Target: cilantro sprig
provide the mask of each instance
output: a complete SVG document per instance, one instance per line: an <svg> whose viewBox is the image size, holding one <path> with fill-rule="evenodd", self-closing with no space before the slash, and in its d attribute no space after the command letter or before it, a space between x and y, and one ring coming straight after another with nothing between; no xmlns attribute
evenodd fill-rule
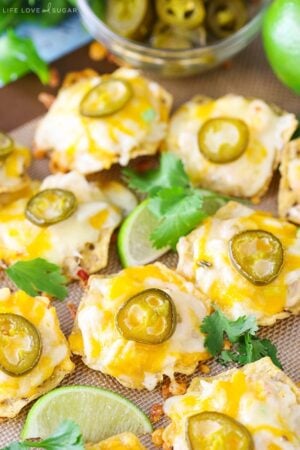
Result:
<svg viewBox="0 0 300 450"><path fill-rule="evenodd" d="M194 188L191 184L182 162L175 154L166 152L161 155L159 167L141 174L131 169L123 169L123 175L129 186L129 187L149 196L149 209L156 215L159 220L159 224L150 237L154 247L159 249L169 245L174 250L180 237L188 234L207 217L213 214L222 206L232 198L226 196L222 196L214 192L207 190Z"/></svg>
<svg viewBox="0 0 300 450"><path fill-rule="evenodd" d="M83 438L78 425L71 421L64 421L58 428L51 436L44 440L34 441L27 440L19 442L15 442L10 444L0 450L24 450L30 448L39 448L47 450L84 450L84 443Z"/></svg>
<svg viewBox="0 0 300 450"><path fill-rule="evenodd" d="M16 285L20 289L24 291L29 295L34 297L44 292L60 300L64 300L68 293L66 286L67 278L63 275L62 275L60 267L42 258L36 258L36 259L25 261L20 261L14 264L6 270L7 275Z"/></svg>
<svg viewBox="0 0 300 450"><path fill-rule="evenodd" d="M214 313L204 318L200 328L202 332L206 334L204 344L206 348L212 356L216 356L221 364L226 365L232 362L242 365L256 361L268 355L276 366L282 368L281 364L277 356L277 350L270 340L266 339L261 339L255 334L258 330L256 319L254 316L242 316L235 320L229 320L218 308ZM232 346L230 350L224 350L224 339L228 339Z"/></svg>

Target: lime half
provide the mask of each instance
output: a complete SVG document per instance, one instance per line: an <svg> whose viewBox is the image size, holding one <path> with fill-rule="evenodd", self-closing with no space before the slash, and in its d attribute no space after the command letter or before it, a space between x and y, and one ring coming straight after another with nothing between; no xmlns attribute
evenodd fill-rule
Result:
<svg viewBox="0 0 300 450"><path fill-rule="evenodd" d="M137 435L152 432L152 426L147 416L135 405L127 399L111 391L95 387L83 386L72 386L55 389L39 399L30 410L24 425L21 436L22 440L37 437L44 439L53 433L64 420L71 420L78 424L81 430L84 440L87 442L95 443L122 432L132 432Z"/></svg>
<svg viewBox="0 0 300 450"><path fill-rule="evenodd" d="M156 216L148 209L148 200L145 200L133 210L123 223L118 236L118 251L123 267L136 266L147 264L157 259L169 250L169 247L165 247L161 249L154 248L150 240L150 236L157 226L159 222Z"/></svg>

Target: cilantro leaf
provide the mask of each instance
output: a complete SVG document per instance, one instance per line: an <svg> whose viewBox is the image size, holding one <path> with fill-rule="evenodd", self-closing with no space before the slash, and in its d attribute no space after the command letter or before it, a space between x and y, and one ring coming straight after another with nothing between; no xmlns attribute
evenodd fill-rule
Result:
<svg viewBox="0 0 300 450"><path fill-rule="evenodd" d="M47 65L39 56L31 39L18 37L13 30L8 30L0 39L0 86L6 84L15 80L26 73L31 71L37 74L41 81L45 84L49 81L49 71Z"/></svg>
<svg viewBox="0 0 300 450"><path fill-rule="evenodd" d="M275 365L282 368L281 364L277 357L277 348L267 339L261 339L254 335L258 329L255 316L242 316L235 320L229 320L218 308L214 313L204 319L200 328L202 332L207 334L204 344L208 351L214 356L218 356L218 361L225 366L232 362L242 365L256 361L266 356L270 357ZM234 346L229 350L223 350L225 336Z"/></svg>
<svg viewBox="0 0 300 450"><path fill-rule="evenodd" d="M41 448L47 450L84 450L84 442L78 425L71 421L64 421L54 433L53 435L44 440L36 441L31 441L27 440L22 442L17 443L13 443L0 450L24 450L28 448Z"/></svg>
<svg viewBox="0 0 300 450"><path fill-rule="evenodd" d="M14 264L5 271L9 277L16 285L20 289L24 290L28 295L35 296L40 295L41 292L44 292L62 300L66 297L68 292L66 286L67 278L61 274L61 270L60 267L41 258L37 258L29 261L20 261Z"/></svg>
<svg viewBox="0 0 300 450"><path fill-rule="evenodd" d="M174 188L161 189L157 196L150 199L149 208L154 214L161 218L160 223L152 233L150 238L155 248L162 248L170 245L174 250L180 237L185 235L192 231L203 219L207 217L206 213L201 209L202 203L202 199L192 190L187 191L185 188L178 187Z"/></svg>
<svg viewBox="0 0 300 450"><path fill-rule="evenodd" d="M125 168L122 173L129 187L143 193L147 193L154 196L161 188L188 187L190 184L189 179L184 169L182 161L174 154L170 153L162 153L160 160L160 164L157 169L153 169L141 174L131 169Z"/></svg>
<svg viewBox="0 0 300 450"><path fill-rule="evenodd" d="M226 365L231 362L235 362L241 365L244 365L258 360L264 357L269 356L275 365L282 369L282 366L277 356L277 349L271 341L267 339L261 339L255 336L250 335L250 333L246 333L246 334L240 337L237 345L231 350L225 350L221 352L219 360L220 364Z"/></svg>
<svg viewBox="0 0 300 450"><path fill-rule="evenodd" d="M205 346L212 355L215 356L222 352L224 340L224 335L227 335L228 339L233 343L238 342L239 336L247 332L250 334L254 334L258 330L255 317L253 316L242 316L233 321L226 318L226 317L220 310L216 310L214 313L204 319L200 328L202 332L207 334L205 341Z"/></svg>
<svg viewBox="0 0 300 450"><path fill-rule="evenodd" d="M61 425L52 436L42 441L33 443L31 441L30 446L32 447L39 448L43 448L49 450L84 450L83 438L80 432L79 426L71 421L64 421Z"/></svg>
<svg viewBox="0 0 300 450"><path fill-rule="evenodd" d="M175 249L177 243L180 237L188 234L205 219L209 216L213 214L222 206L232 198L208 190L193 188L185 171L182 161L173 153L162 153L159 167L140 174L130 169L124 169L123 174L130 188L132 188L149 195L149 209L160 219L157 227L152 233L150 237L154 247L158 249L168 247Z"/></svg>

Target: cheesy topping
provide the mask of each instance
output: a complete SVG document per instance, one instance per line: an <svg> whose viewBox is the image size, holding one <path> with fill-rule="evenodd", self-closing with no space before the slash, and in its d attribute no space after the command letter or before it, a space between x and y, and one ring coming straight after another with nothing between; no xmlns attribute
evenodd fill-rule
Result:
<svg viewBox="0 0 300 450"><path fill-rule="evenodd" d="M8 156L2 160L0 158L0 188L1 192L4 188L10 188L19 184L20 183L20 179L24 174L26 169L29 165L31 160L30 152L27 148L16 146L12 152Z"/></svg>
<svg viewBox="0 0 300 450"><path fill-rule="evenodd" d="M179 259L178 271L189 278L195 280L197 286L228 316L232 318L237 318L242 315L255 314L260 324L269 324L274 322L276 318L285 317L284 311L299 308L300 298L300 240L295 226L282 220L276 219L267 213L253 210L236 202L231 202L219 210L216 215L208 219L188 236L180 239L178 246ZM230 259L228 247L230 239L239 232L246 230L255 230L258 229L265 230L275 235L280 241L284 250L284 259L282 268L277 277L270 283L264 286L256 286L249 281L236 270ZM211 263L210 268L198 263L202 260Z"/></svg>
<svg viewBox="0 0 300 450"><path fill-rule="evenodd" d="M118 435L109 438L97 444L88 444L85 446L86 450L146 450L144 446L140 442L138 438L134 434L125 432Z"/></svg>
<svg viewBox="0 0 300 450"><path fill-rule="evenodd" d="M149 390L154 389L157 383L162 379L164 374L173 377L175 372L180 372L189 374L194 371L199 361L209 357L204 347L204 338L199 328L202 320L209 312L206 300L192 285L170 269L158 263L153 265L125 269L118 274L108 277L93 276L90 280L88 290L83 299L79 308L74 329L69 339L72 351L82 356L85 363L91 368L116 377L123 385L134 388L141 389L145 387ZM178 314L176 329L171 338L161 344L153 345L139 343L124 339L115 326L115 316L119 309L131 297L149 288L158 288L169 294L174 302Z"/></svg>
<svg viewBox="0 0 300 450"><path fill-rule="evenodd" d="M291 141L284 149L280 168L281 176L278 201L279 205L279 212L280 216L289 220L299 225L300 223L300 139L296 139Z"/></svg>
<svg viewBox="0 0 300 450"><path fill-rule="evenodd" d="M75 172L53 175L45 178L39 189L60 188L72 191L78 200L78 209L67 219L47 227L39 227L27 220L24 213L27 202L37 190L32 184L32 191L26 196L2 208L0 212L0 259L7 264L11 264L19 260L24 260L42 257L59 265L67 264L68 259L81 259L80 253L86 243L93 245L99 241L104 230L113 230L120 223L121 215L118 209L110 204L106 197L96 185L87 182L84 177ZM106 254L109 250L106 245Z"/></svg>
<svg viewBox="0 0 300 450"><path fill-rule="evenodd" d="M194 184L227 194L243 197L261 196L268 186L278 159L278 154L294 132L297 122L293 114L279 113L261 100L255 99L249 99L234 95L228 95L216 100L200 97L196 97L179 108L172 117L169 128L166 144L167 149L177 154L183 161L188 174ZM250 138L246 151L236 160L230 163L222 164L214 164L204 157L199 149L198 140L198 133L203 124L209 119L218 117L237 118L243 120L249 128Z"/></svg>
<svg viewBox="0 0 300 450"><path fill-rule="evenodd" d="M51 378L55 370L59 370L63 372L68 373L72 371L74 366L70 359L70 353L67 342L60 328L55 308L49 306L49 300L45 297L31 297L22 291L11 293L7 287L0 289L0 313L10 313L19 315L25 318L34 325L39 332L41 337L42 347L42 353L39 361L35 367L28 373L24 375L16 377L11 376L5 373L0 370L0 414L2 417L6 402L7 403L36 396L44 383ZM25 342L14 342L15 345L13 350L17 352L16 344L21 344L23 349ZM14 361L14 356L12 352L10 360Z"/></svg>
<svg viewBox="0 0 300 450"><path fill-rule="evenodd" d="M269 358L264 359L246 366L241 369L235 369L210 378L194 378L186 394L168 399L164 407L165 413L172 419L172 424L165 430L164 437L168 444L173 446L173 450L188 450L189 446L186 437L186 422L188 417L205 411L214 411L223 413L235 419L245 426L252 434L256 450L295 450L299 448L300 444L300 391L279 369L274 366Z"/></svg>
<svg viewBox="0 0 300 450"><path fill-rule="evenodd" d="M85 78L70 86L62 88L57 98L38 128L35 138L35 143L38 150L51 151L52 164L61 169L73 169L85 174L91 173L110 168L114 163L118 162L122 165L127 165L130 159L143 154L154 154L158 149L159 145L166 133L166 125L171 105L171 96L157 84L144 78L135 70L122 68L109 75ZM98 118L85 117L80 114L79 107L82 99L92 88L111 77L126 80L132 88L133 96L125 106L114 114Z"/></svg>

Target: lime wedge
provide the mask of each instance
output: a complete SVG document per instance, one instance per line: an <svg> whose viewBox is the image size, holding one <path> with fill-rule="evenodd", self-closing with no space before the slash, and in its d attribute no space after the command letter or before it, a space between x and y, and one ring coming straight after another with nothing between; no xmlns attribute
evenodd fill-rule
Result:
<svg viewBox="0 0 300 450"><path fill-rule="evenodd" d="M147 264L153 261L161 256L169 250L169 246L161 249L154 249L150 240L150 236L153 231L158 225L158 220L154 214L148 209L148 200L145 200L133 210L123 223L119 232L117 245L120 258L123 267L136 266Z"/></svg>
<svg viewBox="0 0 300 450"><path fill-rule="evenodd" d="M78 424L81 430L84 440L87 442L95 443L122 432L132 432L137 435L152 432L152 426L147 416L135 405L127 399L111 391L95 387L83 386L69 386L56 389L50 392L39 399L30 410L24 425L21 435L22 440L39 437L43 439L47 437L53 433L64 420L71 420Z"/></svg>

